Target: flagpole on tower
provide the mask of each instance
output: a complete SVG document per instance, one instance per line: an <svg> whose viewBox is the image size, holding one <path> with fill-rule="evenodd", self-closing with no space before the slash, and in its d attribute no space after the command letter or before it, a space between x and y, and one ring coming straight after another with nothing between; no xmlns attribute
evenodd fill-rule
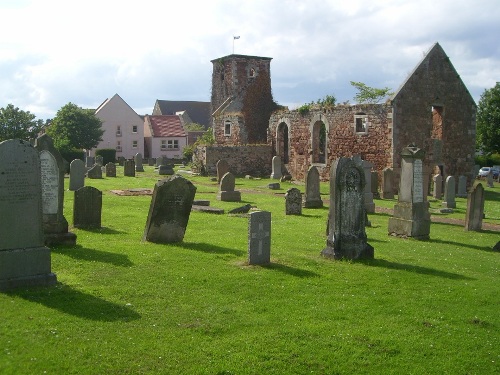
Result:
<svg viewBox="0 0 500 375"><path fill-rule="evenodd" d="M240 36L233 36L233 55L234 53L234 42L235 40L240 38Z"/></svg>

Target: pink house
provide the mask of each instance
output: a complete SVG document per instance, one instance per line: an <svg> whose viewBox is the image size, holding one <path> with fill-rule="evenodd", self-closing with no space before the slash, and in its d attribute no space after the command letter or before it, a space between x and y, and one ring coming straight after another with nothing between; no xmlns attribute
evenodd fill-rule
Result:
<svg viewBox="0 0 500 375"><path fill-rule="evenodd" d="M178 115L146 115L144 119L144 133L146 157L153 158L157 158L161 156L165 156L168 158L183 159L183 150L187 143L187 133L183 127L181 117Z"/></svg>

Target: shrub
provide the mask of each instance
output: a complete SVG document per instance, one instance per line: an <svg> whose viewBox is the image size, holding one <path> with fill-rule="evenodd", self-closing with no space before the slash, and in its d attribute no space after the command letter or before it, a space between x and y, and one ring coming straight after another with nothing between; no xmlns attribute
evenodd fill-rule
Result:
<svg viewBox="0 0 500 375"><path fill-rule="evenodd" d="M116 161L116 150L114 149L97 149L95 153L96 156L102 156L103 160L103 165L104 165L110 162L113 163L117 162Z"/></svg>

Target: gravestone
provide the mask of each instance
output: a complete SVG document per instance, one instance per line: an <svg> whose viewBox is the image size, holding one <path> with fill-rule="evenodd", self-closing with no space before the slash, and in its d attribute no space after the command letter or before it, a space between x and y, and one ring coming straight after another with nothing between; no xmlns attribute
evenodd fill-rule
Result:
<svg viewBox="0 0 500 375"><path fill-rule="evenodd" d="M148 158L148 166L155 166L155 162L156 162L155 158Z"/></svg>
<svg viewBox="0 0 500 375"><path fill-rule="evenodd" d="M440 200L442 197L442 176L439 174L437 174L433 176L433 198Z"/></svg>
<svg viewBox="0 0 500 375"><path fill-rule="evenodd" d="M134 160L125 160L124 163L124 176L129 177L135 177L135 164Z"/></svg>
<svg viewBox="0 0 500 375"><path fill-rule="evenodd" d="M480 231L482 228L482 223L484 215L484 202L485 200L484 189L481 183L479 183L472 188L468 194L467 204L467 208L465 222L465 230L470 231Z"/></svg>
<svg viewBox="0 0 500 375"><path fill-rule="evenodd" d="M84 182L85 176L86 171L85 166L83 161L79 159L74 159L70 164L69 188L70 191L74 191L84 186Z"/></svg>
<svg viewBox="0 0 500 375"><path fill-rule="evenodd" d="M116 177L116 166L114 163L110 162L105 165L105 171L106 177Z"/></svg>
<svg viewBox="0 0 500 375"><path fill-rule="evenodd" d="M102 177L102 169L100 165L96 164L94 164L87 172L87 177L91 179L101 179Z"/></svg>
<svg viewBox="0 0 500 375"><path fill-rule="evenodd" d="M263 211L249 213L248 236L248 265L254 265L269 264L270 262L271 227L271 212Z"/></svg>
<svg viewBox="0 0 500 375"><path fill-rule="evenodd" d="M291 188L286 191L285 197L285 215L302 215L302 194L298 188Z"/></svg>
<svg viewBox="0 0 500 375"><path fill-rule="evenodd" d="M456 208L455 193L455 180L454 176L449 176L446 178L445 187L444 202L442 202L442 206L448 208Z"/></svg>
<svg viewBox="0 0 500 375"><path fill-rule="evenodd" d="M124 166L125 161L126 161L125 157L121 156L120 155L117 159L118 165L120 166Z"/></svg>
<svg viewBox="0 0 500 375"><path fill-rule="evenodd" d="M162 165L166 165L167 163L167 158L165 156L161 156L157 158L156 159L156 167L158 167Z"/></svg>
<svg viewBox="0 0 500 375"><path fill-rule="evenodd" d="M394 173L392 169L388 167L383 170L383 177L382 194L382 198L385 199L394 199L394 187L393 189Z"/></svg>
<svg viewBox="0 0 500 375"><path fill-rule="evenodd" d="M62 244L71 246L76 244L76 235L68 231L68 223L63 213L64 193L64 160L60 153L54 146L51 138L47 133L37 138L35 142L35 149L39 152L41 172L42 200L43 228L45 236L45 245L57 245Z"/></svg>
<svg viewBox="0 0 500 375"><path fill-rule="evenodd" d="M402 237L412 237L419 240L429 239L430 229L430 215L428 209L428 203L425 199L424 190L423 165L423 161L425 154L423 150L418 148L414 145L410 145L401 151L401 172L398 202L394 207L394 215L389 220L388 230L389 234Z"/></svg>
<svg viewBox="0 0 500 375"><path fill-rule="evenodd" d="M39 154L29 142L17 139L12 139L0 142L0 290L7 290L19 287L40 286L47 286L55 284L57 280L55 274L51 272L51 250L44 245L41 176Z"/></svg>
<svg viewBox="0 0 500 375"><path fill-rule="evenodd" d="M95 155L95 164L100 166L101 168L103 165L103 157L101 155L97 155L96 157Z"/></svg>
<svg viewBox="0 0 500 375"><path fill-rule="evenodd" d="M362 164L364 171L365 178L366 184L364 191L365 191L365 208L367 213L375 213L375 204L373 200L373 195L371 189L371 170L373 166L371 162L364 160L363 159Z"/></svg>
<svg viewBox="0 0 500 375"><path fill-rule="evenodd" d="M217 183L220 184L222 178L228 171L229 173L229 166L228 162L224 159L219 159L216 164L217 178Z"/></svg>
<svg viewBox="0 0 500 375"><path fill-rule="evenodd" d="M458 186L457 193L457 197L463 198L468 196L467 191L467 177L463 175L460 175L458 179Z"/></svg>
<svg viewBox="0 0 500 375"><path fill-rule="evenodd" d="M490 171L486 178L487 182L487 186L490 188L493 188L494 187L493 178L493 174L491 170Z"/></svg>
<svg viewBox="0 0 500 375"><path fill-rule="evenodd" d="M93 166L95 163L95 158L91 156L86 156L85 159L85 167L89 168Z"/></svg>
<svg viewBox="0 0 500 375"><path fill-rule="evenodd" d="M380 197L379 189L378 176L378 172L376 171L372 171L371 174L371 191L374 198L379 199Z"/></svg>
<svg viewBox="0 0 500 375"><path fill-rule="evenodd" d="M270 178L273 179L281 179L282 175L282 168L281 157L279 156L274 156L272 159L272 172Z"/></svg>
<svg viewBox="0 0 500 375"><path fill-rule="evenodd" d="M175 173L172 165L168 164L163 164L158 167L158 174L161 175L174 175L174 173Z"/></svg>
<svg viewBox="0 0 500 375"><path fill-rule="evenodd" d="M218 200L222 201L237 202L241 201L241 191L235 191L235 177L231 172L227 172L222 178L220 184L219 191L217 197Z"/></svg>
<svg viewBox="0 0 500 375"><path fill-rule="evenodd" d="M179 242L183 240L187 226L194 198L196 191L196 187L188 180L179 175L174 176L164 179L156 183L154 189L146 224L143 237L143 241L147 241L157 243L166 243Z"/></svg>
<svg viewBox="0 0 500 375"><path fill-rule="evenodd" d="M74 195L73 218L73 226L77 228L101 228L102 198L102 192L94 187L86 186L77 190Z"/></svg>
<svg viewBox="0 0 500 375"><path fill-rule="evenodd" d="M305 181L305 189L303 205L306 208L319 208L323 207L323 202L321 198L320 191L320 176L318 171L315 166L310 166L307 173Z"/></svg>
<svg viewBox="0 0 500 375"><path fill-rule="evenodd" d="M141 153L136 153L134 157L135 164L135 168L136 172L144 172L143 162L143 158Z"/></svg>
<svg viewBox="0 0 500 375"><path fill-rule="evenodd" d="M280 183L276 182L277 183L270 183L266 186L270 189L273 190L278 190L282 187L280 187Z"/></svg>
<svg viewBox="0 0 500 375"><path fill-rule="evenodd" d="M374 250L372 246L368 244L365 230L366 220L366 214L364 192L366 184L364 170L360 158L348 158L342 157L335 161L331 167L330 176L330 204L327 228L327 239L326 248L322 250L321 255L328 258L337 259L348 259L353 260L366 258L373 259L374 255Z"/></svg>

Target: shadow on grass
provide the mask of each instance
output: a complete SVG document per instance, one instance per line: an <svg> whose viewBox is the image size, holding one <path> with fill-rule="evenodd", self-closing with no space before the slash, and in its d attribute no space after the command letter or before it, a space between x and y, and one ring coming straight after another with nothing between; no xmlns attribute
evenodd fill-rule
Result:
<svg viewBox="0 0 500 375"><path fill-rule="evenodd" d="M378 267L397 270L403 271L412 272L419 274L434 276L450 279L457 280L475 280L469 277L458 274L448 272L420 266L415 265L392 262L382 259L374 259L372 260L360 260L359 262L364 264L368 266Z"/></svg>
<svg viewBox="0 0 500 375"><path fill-rule="evenodd" d="M82 231L94 233L99 234L121 234L126 232L122 231L121 231L105 227L100 227L102 228L77 228Z"/></svg>
<svg viewBox="0 0 500 375"><path fill-rule="evenodd" d="M175 244L176 246L190 250L193 250L207 253L222 254L232 254L236 256L240 256L244 255L245 251L241 250L224 247L219 246L211 244L204 243L183 242Z"/></svg>
<svg viewBox="0 0 500 375"><path fill-rule="evenodd" d="M314 272L301 269L288 266L282 264L274 263L270 263L265 265L261 265L260 267L277 271L301 278L317 277L321 276L320 275Z"/></svg>
<svg viewBox="0 0 500 375"><path fill-rule="evenodd" d="M116 266L129 267L133 265L133 264L126 255L102 251L93 249L85 248L79 245L69 248L55 247L51 248L51 252L67 256L74 259L88 261L95 261L112 264Z"/></svg>
<svg viewBox="0 0 500 375"><path fill-rule="evenodd" d="M469 248L478 250L483 251L493 251L491 247L495 244L490 247L486 246L482 246L474 245L467 243L467 244L451 241L436 239L431 238L425 242L429 242L433 243L451 245L456 246L462 248ZM493 233L499 233L497 232L490 232Z"/></svg>
<svg viewBox="0 0 500 375"><path fill-rule="evenodd" d="M18 296L28 301L40 304L49 308L80 318L90 320L107 322L124 321L132 321L141 318L141 315L136 312L128 306L107 301L101 298L82 292L62 283L59 283L53 287L29 289L29 290L22 289L6 292L6 294Z"/></svg>

